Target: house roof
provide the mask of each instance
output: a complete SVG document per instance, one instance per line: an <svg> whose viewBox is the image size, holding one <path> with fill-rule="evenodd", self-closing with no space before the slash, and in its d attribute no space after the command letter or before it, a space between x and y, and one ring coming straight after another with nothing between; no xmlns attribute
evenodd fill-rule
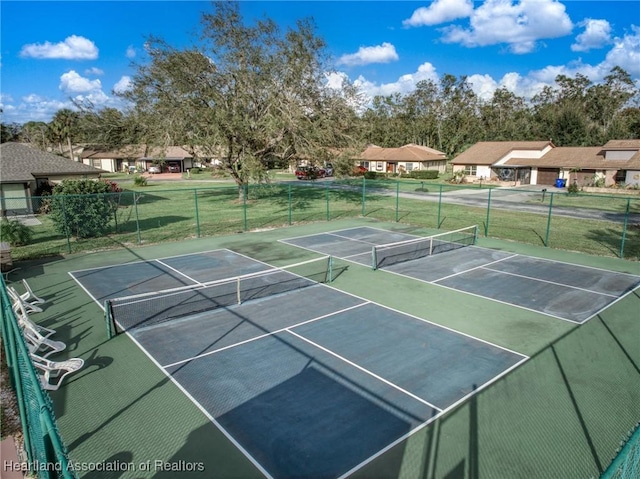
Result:
<svg viewBox="0 0 640 479"><path fill-rule="evenodd" d="M492 165L511 152L515 150L522 150L541 151L548 146L553 146L552 142L548 141L516 141L510 142L478 142L469 148L452 160L452 164L479 165ZM531 162L530 157L525 161ZM520 164L524 160L519 160Z"/></svg>
<svg viewBox="0 0 640 479"><path fill-rule="evenodd" d="M603 147L603 149L608 150L640 150L640 139L632 139L628 140L611 140L606 143Z"/></svg>
<svg viewBox="0 0 640 479"><path fill-rule="evenodd" d="M149 147L145 145L127 145L114 149L104 149L97 147L88 148L82 154L82 158L99 159L158 159L162 158L167 159L179 159L190 158L194 156L181 146L157 147Z"/></svg>
<svg viewBox="0 0 640 479"><path fill-rule="evenodd" d="M428 147L413 144L409 144L398 148L385 148L372 145L368 146L360 156L360 159L371 161L391 161L412 162L435 161L439 160L446 161L446 157L445 153L439 151Z"/></svg>
<svg viewBox="0 0 640 479"><path fill-rule="evenodd" d="M513 158L504 163L510 166L522 165L544 167L585 168L594 169L598 169L610 167L618 168L624 166L628 161L605 160L603 147L555 147L538 159L521 159Z"/></svg>
<svg viewBox="0 0 640 479"><path fill-rule="evenodd" d="M105 171L37 149L26 144L9 142L0 144L0 170L1 176L0 181L4 183L19 182L29 182L34 180L36 176L57 175L98 175Z"/></svg>

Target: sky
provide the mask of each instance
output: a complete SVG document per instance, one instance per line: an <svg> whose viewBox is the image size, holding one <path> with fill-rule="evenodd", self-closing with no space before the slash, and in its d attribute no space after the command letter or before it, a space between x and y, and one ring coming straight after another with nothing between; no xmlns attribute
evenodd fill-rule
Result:
<svg viewBox="0 0 640 479"><path fill-rule="evenodd" d="M439 81L444 75L465 76L477 94L488 101L496 89L504 87L517 95L529 99L561 74L572 77L579 73L599 84L615 65L626 70L640 89L640 1L509 0L357 1L242 1L239 9L247 23L268 16L284 30L304 18L313 18L317 35L324 39L336 73L326 76L331 85L342 76L356 83L367 96L410 93L421 80ZM58 109L73 108L72 99L89 100L98 107L123 108L122 100L114 93L126 89L138 65L145 62L144 44L150 35L161 37L175 48L187 48L197 42L202 12L212 12L210 1L37 1L1 0L0 5L0 102L2 123L49 122Z"/></svg>

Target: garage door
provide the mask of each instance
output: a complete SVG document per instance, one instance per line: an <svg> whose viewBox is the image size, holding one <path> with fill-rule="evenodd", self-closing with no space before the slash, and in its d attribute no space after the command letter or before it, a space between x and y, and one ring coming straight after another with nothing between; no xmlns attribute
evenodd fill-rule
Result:
<svg viewBox="0 0 640 479"><path fill-rule="evenodd" d="M556 180L559 176L559 169L549 168L538 168L537 179L537 184L542 185L554 185Z"/></svg>

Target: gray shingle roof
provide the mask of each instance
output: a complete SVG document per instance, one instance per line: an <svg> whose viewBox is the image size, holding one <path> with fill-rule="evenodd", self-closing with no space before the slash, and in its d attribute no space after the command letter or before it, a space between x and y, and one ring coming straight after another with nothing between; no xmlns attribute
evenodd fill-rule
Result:
<svg viewBox="0 0 640 479"><path fill-rule="evenodd" d="M35 176L59 175L97 175L105 171L74 161L38 149L25 144L8 142L0 145L0 183L33 181Z"/></svg>

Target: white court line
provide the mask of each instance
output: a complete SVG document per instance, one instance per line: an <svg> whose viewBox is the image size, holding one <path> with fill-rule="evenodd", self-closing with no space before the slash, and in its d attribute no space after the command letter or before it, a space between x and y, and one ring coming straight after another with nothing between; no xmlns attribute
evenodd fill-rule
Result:
<svg viewBox="0 0 640 479"><path fill-rule="evenodd" d="M338 479L343 479L347 477L382 455L397 445L427 426L432 422L441 417L461 404L488 387L521 365L530 358L524 357L522 360L508 368L479 387L448 406L438 414L430 418L426 421L404 435L400 437L379 451L345 473L341 475Z"/></svg>
<svg viewBox="0 0 640 479"><path fill-rule="evenodd" d="M166 267L180 275L192 281L197 285L201 286L205 283L203 283L183 273L177 269L169 265L158 259L154 261ZM187 285L190 286L192 285Z"/></svg>
<svg viewBox="0 0 640 479"><path fill-rule="evenodd" d="M573 320L527 307L493 298L455 288L432 282L411 276L384 269L379 270L386 273L393 274L416 281L417 281L443 288L456 292L470 295L481 299L495 302L517 308L540 314L575 324L581 324L580 321ZM460 334L465 334L463 333L457 332Z"/></svg>
<svg viewBox="0 0 640 479"><path fill-rule="evenodd" d="M337 358L351 366L369 375L408 396L440 412L442 411L442 409L408 391L361 366L326 348L291 330L291 327L286 329L286 331L291 334L319 349Z"/></svg>
<svg viewBox="0 0 640 479"><path fill-rule="evenodd" d="M338 314L369 304L369 302L363 302L363 303L319 316L291 326L289 326L267 333L236 343L211 351L184 359L163 366L161 367L168 368L208 356L226 350L249 343L254 341L286 331L290 328L304 325L310 323Z"/></svg>
<svg viewBox="0 0 640 479"><path fill-rule="evenodd" d="M532 280L537 281L543 283L547 283L572 289L574 289L590 293L606 296L618 299L619 295L614 295L606 293L595 291L584 288L579 287L542 279L521 274L503 271L497 270L490 268L484 267L482 268L486 270L508 275Z"/></svg>
<svg viewBox="0 0 640 479"><path fill-rule="evenodd" d="M126 330L126 336L136 344L140 349L181 392L203 413L205 417L209 419L229 440L257 469L265 475L267 479L274 479L258 461L212 416L210 412L195 399L171 374L167 372L145 348Z"/></svg>
<svg viewBox="0 0 640 479"><path fill-rule="evenodd" d="M634 288L626 292L610 303L607 304L600 309L584 320L581 324L583 324L595 317L601 313L605 310L612 306L619 301L633 293L635 291L639 289L640 289L640 284Z"/></svg>
<svg viewBox="0 0 640 479"><path fill-rule="evenodd" d="M516 257L519 254L515 254L510 256L481 265L476 267L470 268L466 270L443 277L430 282L432 283L436 283L443 280L472 271L497 263ZM384 270L384 266L382 269Z"/></svg>
<svg viewBox="0 0 640 479"><path fill-rule="evenodd" d="M138 264L141 263L151 263L159 260L163 260L182 257L187 256L198 255L226 250L229 251L228 248L220 248L216 249L199 252L186 253L178 255L171 256L160 258L144 259L140 259L126 262L107 265L90 268L75 270L69 273L79 272L90 271L95 271L104 269Z"/></svg>

